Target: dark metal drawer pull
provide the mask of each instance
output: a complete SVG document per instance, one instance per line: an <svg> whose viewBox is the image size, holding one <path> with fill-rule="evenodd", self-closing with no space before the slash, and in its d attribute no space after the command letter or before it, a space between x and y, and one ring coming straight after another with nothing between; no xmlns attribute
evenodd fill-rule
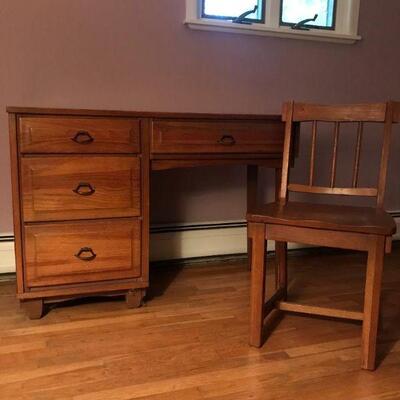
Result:
<svg viewBox="0 0 400 400"><path fill-rule="evenodd" d="M97 256L94 252L90 247L82 247L76 255L74 256L83 261L90 261L94 260ZM84 255L87 254L89 255Z"/></svg>
<svg viewBox="0 0 400 400"><path fill-rule="evenodd" d="M92 143L94 140L94 139L90 134L89 132L85 131L78 131L74 137L71 140L75 142L76 143L84 145Z"/></svg>
<svg viewBox="0 0 400 400"><path fill-rule="evenodd" d="M236 141L233 136L229 135L223 135L218 141L218 143L224 145L228 146L232 146L232 145L236 144Z"/></svg>
<svg viewBox="0 0 400 400"><path fill-rule="evenodd" d="M82 196L90 196L94 194L96 190L92 187L90 183L80 182L76 188L77 189L73 189L73 193L74 192ZM86 190L81 190L83 189L88 189Z"/></svg>

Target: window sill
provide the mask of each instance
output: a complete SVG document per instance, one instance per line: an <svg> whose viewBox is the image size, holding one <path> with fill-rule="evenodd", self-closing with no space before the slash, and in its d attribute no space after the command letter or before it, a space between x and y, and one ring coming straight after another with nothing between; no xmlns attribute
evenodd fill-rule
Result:
<svg viewBox="0 0 400 400"><path fill-rule="evenodd" d="M353 44L362 39L360 35L340 34L335 32L313 29L315 30L305 31L295 30L285 27L274 28L259 24L247 25L234 24L230 22L225 22L202 19L192 19L184 21L189 28L197 30L204 30L220 32L246 34L250 35L267 36L305 40L310 40L336 43Z"/></svg>

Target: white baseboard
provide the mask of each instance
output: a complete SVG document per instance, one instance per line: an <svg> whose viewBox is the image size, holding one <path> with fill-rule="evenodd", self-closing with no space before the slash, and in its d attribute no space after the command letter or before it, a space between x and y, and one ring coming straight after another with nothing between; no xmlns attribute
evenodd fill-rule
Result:
<svg viewBox="0 0 400 400"><path fill-rule="evenodd" d="M247 252L246 227L225 227L223 228L215 228L169 232L152 233L150 240L150 261L172 260L199 257L233 254L238 254Z"/></svg>
<svg viewBox="0 0 400 400"><path fill-rule="evenodd" d="M9 273L14 273L15 271L15 267L14 246L14 242L12 241L7 241L3 242L0 242L0 274Z"/></svg>
<svg viewBox="0 0 400 400"><path fill-rule="evenodd" d="M199 225L191 225L185 224L177 226L160 228L154 229L150 239L150 261L156 261L173 260L180 259L235 254L242 254L247 252L247 241L246 228L241 221L234 223L218 223ZM14 245L12 241L0 241L0 274L5 273L15 273ZM396 214L397 232L393 238L400 241L400 218ZM306 246L299 244L289 244L289 248L301 248ZM268 244L268 250L274 250L274 241Z"/></svg>
<svg viewBox="0 0 400 400"><path fill-rule="evenodd" d="M229 227L223 227L215 228L219 225L216 223L214 228L207 228L196 230L185 229L185 225L179 232L169 231L151 234L150 247L150 261L156 261L171 260L200 257L234 254L242 254L247 252L247 234L245 226ZM310 247L310 246L302 244L293 243L288 243L288 249L295 249ZM394 240L400 240L400 217L396 217L397 228L397 232L393 237ZM268 242L268 251L274 251L275 247L275 242ZM208 224L204 226L209 226L212 224ZM240 221L235 224L239 225Z"/></svg>

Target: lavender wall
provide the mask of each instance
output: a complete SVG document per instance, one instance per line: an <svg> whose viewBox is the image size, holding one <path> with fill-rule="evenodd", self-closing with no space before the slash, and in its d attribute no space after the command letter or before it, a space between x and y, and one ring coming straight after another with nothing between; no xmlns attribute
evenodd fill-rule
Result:
<svg viewBox="0 0 400 400"><path fill-rule="evenodd" d="M396 0L362 0L359 31L364 40L355 45L340 45L272 38L192 31L184 27L185 0L0 0L0 146L0 232L12 231L6 105L144 110L246 113L275 113L280 111L280 104L287 99L333 102L378 101L400 97L399 54L397 41L400 33L400 2ZM244 170L236 168L164 172L155 174L152 187L153 222L240 219L244 214ZM392 172L399 169L400 156L392 160L391 185L387 206L391 209L400 209L400 185ZM394 146L397 157L400 144L396 139Z"/></svg>

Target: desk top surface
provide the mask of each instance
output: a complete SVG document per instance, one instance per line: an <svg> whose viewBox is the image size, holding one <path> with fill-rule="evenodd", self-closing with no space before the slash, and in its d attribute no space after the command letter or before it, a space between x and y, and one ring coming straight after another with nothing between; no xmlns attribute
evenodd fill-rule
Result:
<svg viewBox="0 0 400 400"><path fill-rule="evenodd" d="M6 109L9 114L42 115L44 114L49 115L82 116L116 117L131 117L154 118L188 119L197 119L216 120L220 119L241 120L281 120L281 116L276 114L266 114L262 115L258 114L234 114L212 113L190 113L182 112L178 113L164 112L138 111L101 110L75 109L49 108L21 107L10 106Z"/></svg>

